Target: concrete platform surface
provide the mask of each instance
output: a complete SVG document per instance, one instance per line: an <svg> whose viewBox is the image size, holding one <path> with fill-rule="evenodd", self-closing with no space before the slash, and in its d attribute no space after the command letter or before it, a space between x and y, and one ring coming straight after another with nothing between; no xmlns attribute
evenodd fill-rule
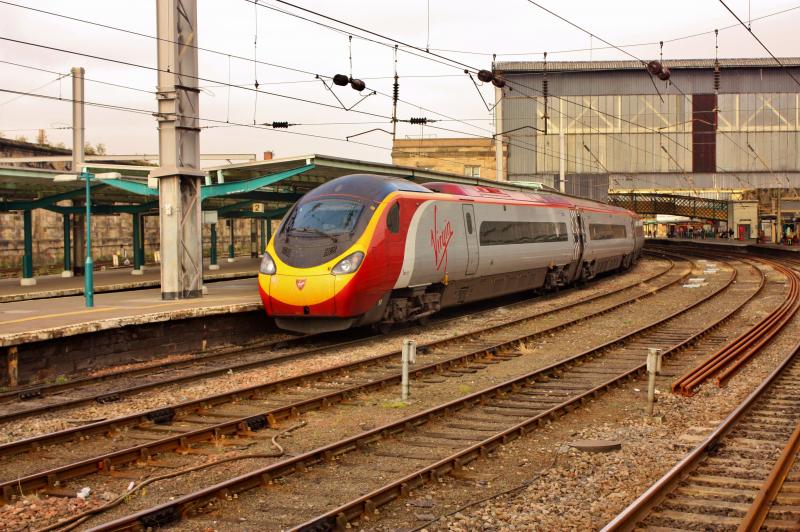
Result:
<svg viewBox="0 0 800 532"><path fill-rule="evenodd" d="M0 279L0 303L36 299L83 295L84 277L63 278L59 274L36 277L36 284L32 286L20 286L20 278ZM94 283L95 293L114 292L126 290L135 290L160 286L160 267L155 265L145 267L142 275L131 275L132 268L126 267L94 272ZM237 257L235 262L229 262L224 258L220 261L218 270L209 270L207 262L204 268L204 279L206 283L227 279L256 277L260 258Z"/></svg>
<svg viewBox="0 0 800 532"><path fill-rule="evenodd" d="M86 308L83 296L76 296L8 302L0 305L0 347L10 346L133 325L188 318L245 312L261 309L256 278L249 278L214 282L206 285L208 292L203 298L168 301L160 300L160 289L151 289L95 294L94 308Z"/></svg>
<svg viewBox="0 0 800 532"><path fill-rule="evenodd" d="M763 249L791 253L800 253L800 244L790 245L766 243L758 243L753 239L748 240L710 239L706 239L696 238L692 239L686 238L647 238L644 242L651 242L655 244L665 243L678 245L683 244L703 246L718 246L738 248Z"/></svg>

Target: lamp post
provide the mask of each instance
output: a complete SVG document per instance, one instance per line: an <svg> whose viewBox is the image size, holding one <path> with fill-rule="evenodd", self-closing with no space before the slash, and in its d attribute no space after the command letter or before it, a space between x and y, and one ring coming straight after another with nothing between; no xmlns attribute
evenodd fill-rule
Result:
<svg viewBox="0 0 800 532"><path fill-rule="evenodd" d="M79 174L61 174L54 177L54 182L71 182L81 179L85 180L85 202L86 206L85 221L86 235L85 239L86 245L86 254L84 272L84 294L86 307L93 307L94 303L93 262L91 248L91 178L104 179L120 179L122 175L118 172L110 172L97 174L93 174L89 172L83 171Z"/></svg>

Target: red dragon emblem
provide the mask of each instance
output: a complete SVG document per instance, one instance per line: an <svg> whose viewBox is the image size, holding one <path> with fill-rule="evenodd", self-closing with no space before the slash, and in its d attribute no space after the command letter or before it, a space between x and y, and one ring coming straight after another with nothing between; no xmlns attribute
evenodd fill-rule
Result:
<svg viewBox="0 0 800 532"><path fill-rule="evenodd" d="M304 287L306 283L306 279L296 279L296 281L295 282L298 289L298 290L302 290Z"/></svg>
<svg viewBox="0 0 800 532"><path fill-rule="evenodd" d="M437 206L434 206L434 226L431 230L431 245L434 251L437 272L444 266L444 270L447 271L448 257L448 246L454 234L454 231L450 221L446 221L444 226L440 232L438 227Z"/></svg>

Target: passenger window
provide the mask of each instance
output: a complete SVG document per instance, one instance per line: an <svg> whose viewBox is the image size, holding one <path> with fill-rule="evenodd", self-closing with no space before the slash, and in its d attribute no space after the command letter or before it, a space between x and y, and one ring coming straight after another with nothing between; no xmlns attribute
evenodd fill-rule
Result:
<svg viewBox="0 0 800 532"><path fill-rule="evenodd" d="M470 213L466 213L466 224L468 233L471 234L473 233L473 225L472 218Z"/></svg>
<svg viewBox="0 0 800 532"><path fill-rule="evenodd" d="M400 230L400 212L399 203L396 202L390 209L387 215L387 221L386 221L388 230L392 233L398 233Z"/></svg>

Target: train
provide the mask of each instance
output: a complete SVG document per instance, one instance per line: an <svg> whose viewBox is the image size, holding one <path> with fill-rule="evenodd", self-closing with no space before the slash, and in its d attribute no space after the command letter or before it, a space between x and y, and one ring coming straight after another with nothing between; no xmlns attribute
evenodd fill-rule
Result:
<svg viewBox="0 0 800 532"><path fill-rule="evenodd" d="M288 211L268 244L259 267L258 288L266 312L279 328L298 333L332 332L369 325L384 331L398 323L424 321L443 309L516 292L553 289L589 281L601 273L628 269L638 260L644 241L643 224L634 212L599 202L570 196L542 188L529 190L442 182L419 184L400 178L355 173L333 179L307 193Z"/></svg>

